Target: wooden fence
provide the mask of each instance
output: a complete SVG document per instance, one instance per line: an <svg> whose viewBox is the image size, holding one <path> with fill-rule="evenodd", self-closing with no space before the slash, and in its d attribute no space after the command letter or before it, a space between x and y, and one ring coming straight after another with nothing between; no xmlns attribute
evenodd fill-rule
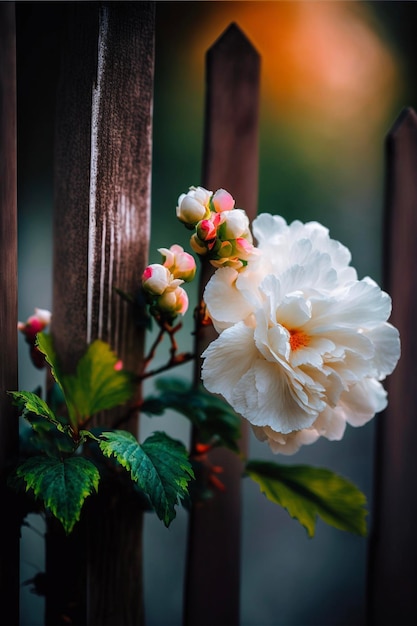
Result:
<svg viewBox="0 0 417 626"><path fill-rule="evenodd" d="M62 39L63 69L58 95L54 239L54 247L53 333L64 368L70 370L88 342L97 337L109 341L130 369L139 371L143 352L143 335L135 330L122 299L115 300L110 287L115 280L124 291L131 291L147 259L149 237L154 19L154 3L75 3L68 5L67 37ZM414 381L417 334L417 284L411 261L417 239L417 115L405 109L387 139L386 286L394 298L393 321L402 335L403 354L397 369L388 382L391 402L378 427L375 505L369 555L369 596L368 615L370 624L412 624L417 618L414 591L417 587L415 515L416 509L417 455L413 452L417 423L413 416L417 402L417 386ZM128 509L103 515L104 504L99 501L89 513L89 524L67 539L54 524L48 526L46 546L49 587L46 599L46 624L136 625L143 624L141 512ZM5 488L5 474L18 453L17 418L3 390L17 388L17 346L16 131L14 3L0 3L0 285L3 300L0 310L2 345L0 360L0 452L2 517L7 529L2 534L0 572L1 624L19 624L18 529L11 495ZM207 92L202 184L210 188L226 187L253 219L257 211L259 56L237 26L232 24L207 53ZM239 624L240 550L240 462L221 451L214 462L224 464L228 498L214 500L204 509L190 512L184 621L187 626ZM133 433L138 429L137 415L127 426ZM200 348L210 339L202 337ZM61 566L67 553L67 567Z"/></svg>

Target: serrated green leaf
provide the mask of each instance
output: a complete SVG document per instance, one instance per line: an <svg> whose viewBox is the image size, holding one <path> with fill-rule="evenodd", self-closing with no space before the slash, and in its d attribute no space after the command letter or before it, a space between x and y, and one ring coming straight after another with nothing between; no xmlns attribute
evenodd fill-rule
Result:
<svg viewBox="0 0 417 626"><path fill-rule="evenodd" d="M227 447L235 452L239 451L237 443L241 435L241 420L229 405L222 399L212 395L201 389L196 389L179 379L162 378L157 380L156 387L161 393L157 396L150 396L145 399L141 411L148 415L160 415L167 409L174 410L190 420L193 425L197 427L202 442L217 440L218 443Z"/></svg>
<svg viewBox="0 0 417 626"><path fill-rule="evenodd" d="M67 405L71 423L77 427L94 414L123 404L131 398L134 392L134 384L132 374L123 370L114 369L118 359L107 343L97 340L90 344L78 363L76 373L72 375L65 374L61 372L50 335L39 333L38 338L38 347L45 355L47 361L51 366L52 372L62 390Z"/></svg>
<svg viewBox="0 0 417 626"><path fill-rule="evenodd" d="M327 469L302 465L286 466L264 461L250 461L246 467L246 472L254 481L258 483L262 492L272 501L284 507L292 517L298 520L306 529L309 536L314 536L317 515L321 517L326 523L339 529L351 532L362 536L366 536L366 499L364 494L351 482Z"/></svg>
<svg viewBox="0 0 417 626"><path fill-rule="evenodd" d="M35 496L43 501L44 505L62 524L66 533L69 534L80 517L81 510L86 498L98 489L99 479L99 473L95 465L83 457L79 456L73 456L62 460L55 458L40 456L30 458L18 467L16 471L17 476L23 479L26 484L26 490L32 489Z"/></svg>
<svg viewBox="0 0 417 626"><path fill-rule="evenodd" d="M103 440L99 445L104 455L108 457L114 456L125 469L130 472L132 480L134 480L149 498L159 518L168 526L176 516L175 505L188 494L188 482L195 477L185 449L182 443L171 438L164 433L160 432L155 433L142 444L139 444L135 437L129 432L118 430L117 431L101 433Z"/></svg>
<svg viewBox="0 0 417 626"><path fill-rule="evenodd" d="M19 411L25 416L28 412L45 418L52 422L57 421L56 416L45 401L36 394L32 392L24 391L12 391L8 394L13 398L13 402L19 409Z"/></svg>
<svg viewBox="0 0 417 626"><path fill-rule="evenodd" d="M14 403L19 409L23 417L30 423L32 427L38 434L45 433L50 430L41 421L36 419L36 417L41 417L51 424L61 433L72 439L72 433L70 428L67 424L63 423L59 419L50 408L47 403L36 394L32 392L22 391L8 392L13 398Z"/></svg>

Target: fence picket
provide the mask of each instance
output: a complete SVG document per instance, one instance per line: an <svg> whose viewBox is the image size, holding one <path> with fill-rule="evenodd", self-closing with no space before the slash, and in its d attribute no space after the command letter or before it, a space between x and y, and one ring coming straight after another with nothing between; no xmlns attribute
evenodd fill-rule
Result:
<svg viewBox="0 0 417 626"><path fill-rule="evenodd" d="M412 108L403 110L387 137L386 148L385 283L393 301L391 321L399 329L402 340L402 354L397 368L387 381L389 400L388 408L378 419L375 476L375 496L369 564L369 623L381 626L397 624L414 624L417 619L417 607L415 596L417 585L415 521L417 517L417 456L414 449L417 436L416 408L417 404L417 334L416 330L417 310L417 275L414 268L417 243L417 115Z"/></svg>
<svg viewBox="0 0 417 626"><path fill-rule="evenodd" d="M251 220L255 217L257 208L258 180L258 120L260 65L260 56L236 24L231 24L208 51L206 58L206 109L202 185L213 191L221 187L227 189L235 198L237 207L244 208ZM200 507L194 507L190 515L185 596L184 622L191 626L197 624L214 626L222 624L234 625L239 623L240 577L241 505L240 496L243 464L237 456L224 448L211 452L210 461L225 468L221 478L226 488L226 493L217 493L215 497ZM203 350L216 334L208 327L197 339L197 353L201 354ZM201 276L200 293L211 274L211 268L204 264ZM242 453L247 449L247 426L242 424ZM194 431L192 436L193 444L198 441L198 432ZM196 381L200 380L199 364L196 371Z"/></svg>
<svg viewBox="0 0 417 626"><path fill-rule="evenodd" d="M143 329L138 329L128 304L114 292L114 287L131 294L137 290L141 274L147 262L150 224L151 123L154 35L154 2L90 3L86 6L71 3L68 8L68 40L64 43L62 73L58 103L54 237L53 318L51 330L63 370L71 371L87 344L98 337L109 342L128 370L139 373L143 356ZM124 502L113 493L111 498L98 498L89 510L87 535L83 538L76 537L74 541L86 541L87 563L84 555L71 571L65 571L66 583L62 579L62 555L56 545L57 533L52 529L49 538L48 576L56 588L51 592L47 623L62 623L64 609L55 602L64 587L66 607L77 591L74 587L84 576L88 586L86 606L80 601L79 623L119 626L142 623L142 515L132 502ZM123 424L123 428L137 434L138 418L135 413ZM117 414L112 413L111 417L101 418L100 425L110 427ZM71 551L71 537L65 543ZM66 585L74 591L69 595Z"/></svg>
<svg viewBox="0 0 417 626"><path fill-rule="evenodd" d="M7 473L11 465L16 459L18 451L18 421L17 414L6 394L6 390L16 390L18 385L17 364L17 204L16 181L16 83L15 3L0 3L0 291L2 299L0 310L0 325L2 341L0 356L0 499L2 505L2 534L0 564L0 624L17 624L19 620L19 521L17 517L17 507L13 495L7 487Z"/></svg>

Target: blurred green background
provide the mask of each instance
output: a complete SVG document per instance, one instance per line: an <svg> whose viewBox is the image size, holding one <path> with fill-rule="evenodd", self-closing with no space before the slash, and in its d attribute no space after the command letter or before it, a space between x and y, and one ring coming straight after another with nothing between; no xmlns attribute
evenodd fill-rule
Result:
<svg viewBox="0 0 417 626"><path fill-rule="evenodd" d="M232 21L238 24L262 56L262 83L260 116L259 211L282 214L286 219L317 220L329 227L331 236L350 247L357 272L382 282L384 187L384 138L404 106L417 107L416 44L417 3L411 2L214 2L156 2L156 50L150 263L161 260L157 248L177 242L187 247L188 233L174 218L178 195L200 182L204 110L204 52ZM304 530L283 511L263 498L255 484L244 481L241 626L364 625L365 619L367 540L344 534L318 522L316 538L309 540ZM18 69L19 261L19 319L25 320L35 307L52 308L51 291L53 176L53 128L56 80L58 75L61 2L17 2ZM182 619L182 586L187 515L182 510L168 531L153 516L147 515L145 534L145 601L148 626L176 626ZM251 457L329 467L351 479L365 492L372 507L374 437L376 420L360 429L348 429L342 442L321 441L289 458L276 459L265 446L251 439ZM43 569L42 521L33 516L22 537L22 582ZM42 625L42 600L30 593L30 585L22 585L22 626ZM143 417L140 434L144 437L157 428L188 440L188 426L174 415L156 422ZM26 347L20 337L20 388L31 389L44 382L43 375L30 367ZM188 321L180 338L185 350L191 341ZM178 374L190 376L186 366ZM190 289L191 308L196 294ZM368 522L372 531L372 511Z"/></svg>

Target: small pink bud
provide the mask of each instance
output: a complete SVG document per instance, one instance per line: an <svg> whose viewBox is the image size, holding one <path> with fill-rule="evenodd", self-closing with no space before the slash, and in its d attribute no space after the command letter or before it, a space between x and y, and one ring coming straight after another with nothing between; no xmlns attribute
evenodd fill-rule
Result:
<svg viewBox="0 0 417 626"><path fill-rule="evenodd" d="M235 242L235 253L239 258L243 260L247 260L251 257L260 254L258 249L246 238L237 238Z"/></svg>
<svg viewBox="0 0 417 626"><path fill-rule="evenodd" d="M220 213L224 211L228 211L234 209L235 201L230 193L223 189L218 189L214 194L212 198L212 203L214 208L217 213Z"/></svg>
<svg viewBox="0 0 417 626"><path fill-rule="evenodd" d="M174 244L169 249L165 248L160 248L159 251L165 258L163 263L164 267L168 268L174 278L181 279L186 282L190 282L194 278L196 271L196 264L193 256L183 250L181 246Z"/></svg>
<svg viewBox="0 0 417 626"><path fill-rule="evenodd" d="M26 322L18 322L18 329L25 335L26 339L29 343L34 343L37 333L42 332L50 323L51 319L51 315L50 311L43 309L35 308L35 314L29 317Z"/></svg>
<svg viewBox="0 0 417 626"><path fill-rule="evenodd" d="M122 360L118 360L115 364L113 369L116 371L121 371L123 368L123 364Z"/></svg>
<svg viewBox="0 0 417 626"><path fill-rule="evenodd" d="M189 303L187 294L182 287L178 287L172 291L167 291L160 296L157 300L156 305L159 310L163 312L171 314L173 316L180 314L184 315L188 308Z"/></svg>
<svg viewBox="0 0 417 626"><path fill-rule="evenodd" d="M165 267L160 264L152 264L146 267L142 275L142 286L147 292L153 295L161 295L165 291L172 281L172 277L170 271Z"/></svg>
<svg viewBox="0 0 417 626"><path fill-rule="evenodd" d="M201 241L207 241L211 240L215 238L217 234L217 229L215 225L211 219L205 219L200 221L197 225L196 230L197 235Z"/></svg>

